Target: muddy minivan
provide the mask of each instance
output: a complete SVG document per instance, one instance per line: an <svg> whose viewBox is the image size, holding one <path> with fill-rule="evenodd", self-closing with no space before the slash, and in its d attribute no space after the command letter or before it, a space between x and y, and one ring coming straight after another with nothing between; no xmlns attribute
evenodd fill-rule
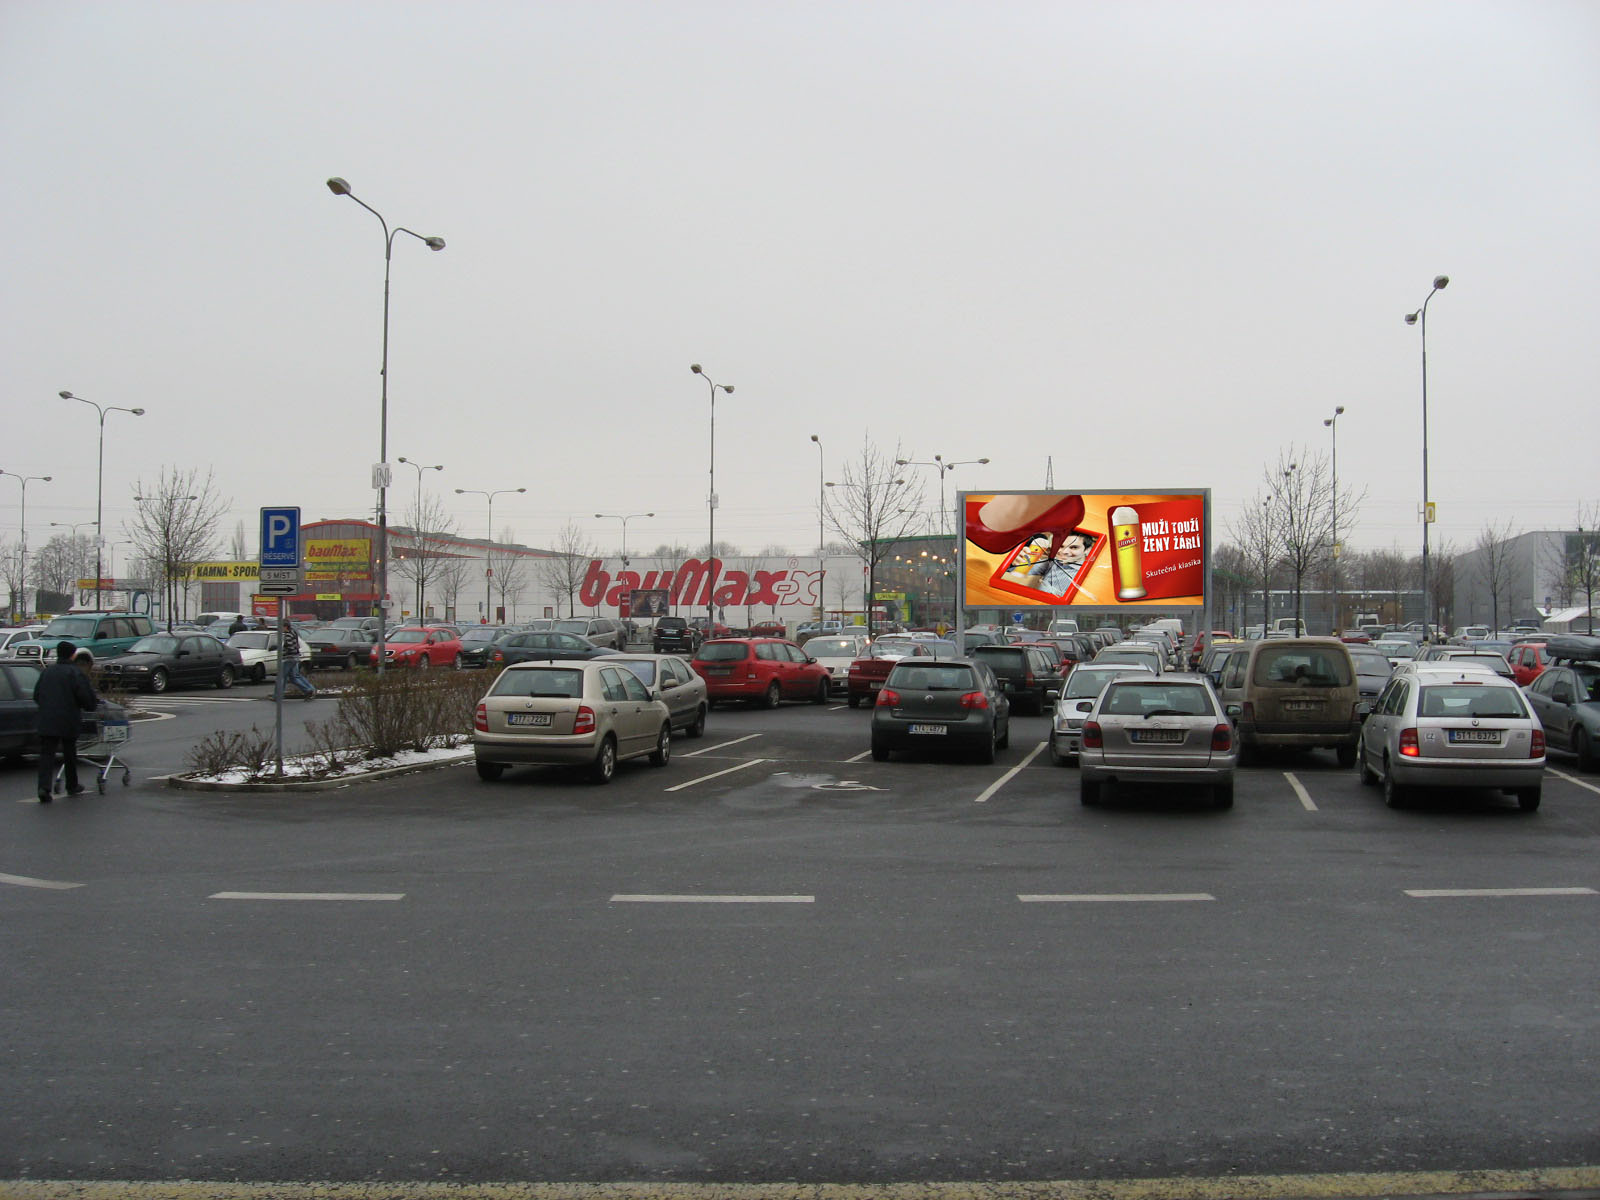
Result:
<svg viewBox="0 0 1600 1200"><path fill-rule="evenodd" d="M1353 766L1361 727L1359 683L1349 651L1337 638L1261 639L1250 644L1249 653L1230 655L1222 674L1221 697L1236 726L1242 751L1247 754L1260 747L1326 747L1335 749L1340 766Z"/></svg>

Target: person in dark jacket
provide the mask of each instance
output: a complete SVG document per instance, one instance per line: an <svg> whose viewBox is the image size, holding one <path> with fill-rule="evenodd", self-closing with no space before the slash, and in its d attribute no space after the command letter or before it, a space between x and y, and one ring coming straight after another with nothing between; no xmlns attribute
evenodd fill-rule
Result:
<svg viewBox="0 0 1600 1200"><path fill-rule="evenodd" d="M228 631L229 636L239 633L247 628L245 621L242 615L237 615L229 626Z"/></svg>
<svg viewBox="0 0 1600 1200"><path fill-rule="evenodd" d="M38 798L41 803L51 803L58 746L63 760L66 789L69 795L81 794L84 789L79 785L77 769L77 744L81 723L80 713L96 711L97 698L88 676L73 663L76 646L64 640L56 646L56 662L42 671L32 696L38 708L39 737Z"/></svg>

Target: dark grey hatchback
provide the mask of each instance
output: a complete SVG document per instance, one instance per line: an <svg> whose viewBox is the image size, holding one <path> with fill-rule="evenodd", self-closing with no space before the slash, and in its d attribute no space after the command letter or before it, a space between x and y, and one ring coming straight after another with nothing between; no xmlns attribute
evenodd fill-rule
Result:
<svg viewBox="0 0 1600 1200"><path fill-rule="evenodd" d="M1009 745L1010 703L993 671L980 660L903 659L893 667L876 695L871 728L871 754L876 761L886 761L894 750L962 750L972 752L981 763L993 763L997 751Z"/></svg>

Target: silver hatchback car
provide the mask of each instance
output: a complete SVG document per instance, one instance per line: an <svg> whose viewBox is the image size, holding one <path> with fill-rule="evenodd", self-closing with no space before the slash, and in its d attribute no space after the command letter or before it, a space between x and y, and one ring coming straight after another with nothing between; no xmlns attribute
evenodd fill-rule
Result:
<svg viewBox="0 0 1600 1200"><path fill-rule="evenodd" d="M511 765L587 765L596 783L610 782L619 761L648 755L653 766L666 766L670 758L671 714L666 704L654 697L631 669L604 659L517 663L502 671L476 708L473 737L477 773L482 780L494 781Z"/></svg>
<svg viewBox="0 0 1600 1200"><path fill-rule="evenodd" d="M1239 758L1232 726L1209 679L1199 675L1169 674L1156 677L1115 679L1100 693L1080 731L1080 799L1085 806L1099 803L1104 782L1210 786L1216 807L1232 808L1234 795L1234 776Z"/></svg>
<svg viewBox="0 0 1600 1200"><path fill-rule="evenodd" d="M1364 784L1382 784L1386 802L1392 807L1402 807L1412 787L1498 788L1515 795L1522 811L1533 812L1539 808L1545 759L1545 733L1516 684L1476 665L1462 669L1460 664L1421 663L1394 676L1364 724L1358 749L1359 776Z"/></svg>

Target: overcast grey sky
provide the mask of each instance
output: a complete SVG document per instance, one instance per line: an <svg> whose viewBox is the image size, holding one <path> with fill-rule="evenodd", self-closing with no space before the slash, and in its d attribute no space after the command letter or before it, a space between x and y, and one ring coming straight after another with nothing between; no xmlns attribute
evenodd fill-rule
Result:
<svg viewBox="0 0 1600 1200"><path fill-rule="evenodd" d="M1340 403L1338 474L1368 495L1349 543L1416 551L1421 490L1421 345L1403 320L1442 272L1453 282L1428 308L1430 450L1438 535L1466 547L1489 519L1558 528L1599 497L1600 6L1593 3L166 3L3 0L0 9L0 204L8 234L0 323L6 420L1 468L55 479L28 487L30 542L94 513L96 415L57 391L149 412L108 418L105 478L107 538L130 516L133 483L171 465L209 467L253 535L260 505L301 504L307 519L370 514L378 441L383 242L378 220L323 185L337 174L393 223L448 240L438 255L402 235L393 257L389 453L447 466L425 478L468 534L484 533L485 503L449 489L528 487L495 503L495 525L544 546L573 518L614 551L618 525L592 513L657 512L629 525L630 549L705 539L709 396L691 361L737 389L716 404L718 534L744 549L815 547L819 462L831 480L866 441L919 458L992 459L949 475L950 491L1043 487L1049 462L1058 489L1213 487L1219 535L1285 444L1329 449L1323 421ZM0 529L16 535L18 487L0 478ZM398 466L392 511L411 503L416 475Z"/></svg>

